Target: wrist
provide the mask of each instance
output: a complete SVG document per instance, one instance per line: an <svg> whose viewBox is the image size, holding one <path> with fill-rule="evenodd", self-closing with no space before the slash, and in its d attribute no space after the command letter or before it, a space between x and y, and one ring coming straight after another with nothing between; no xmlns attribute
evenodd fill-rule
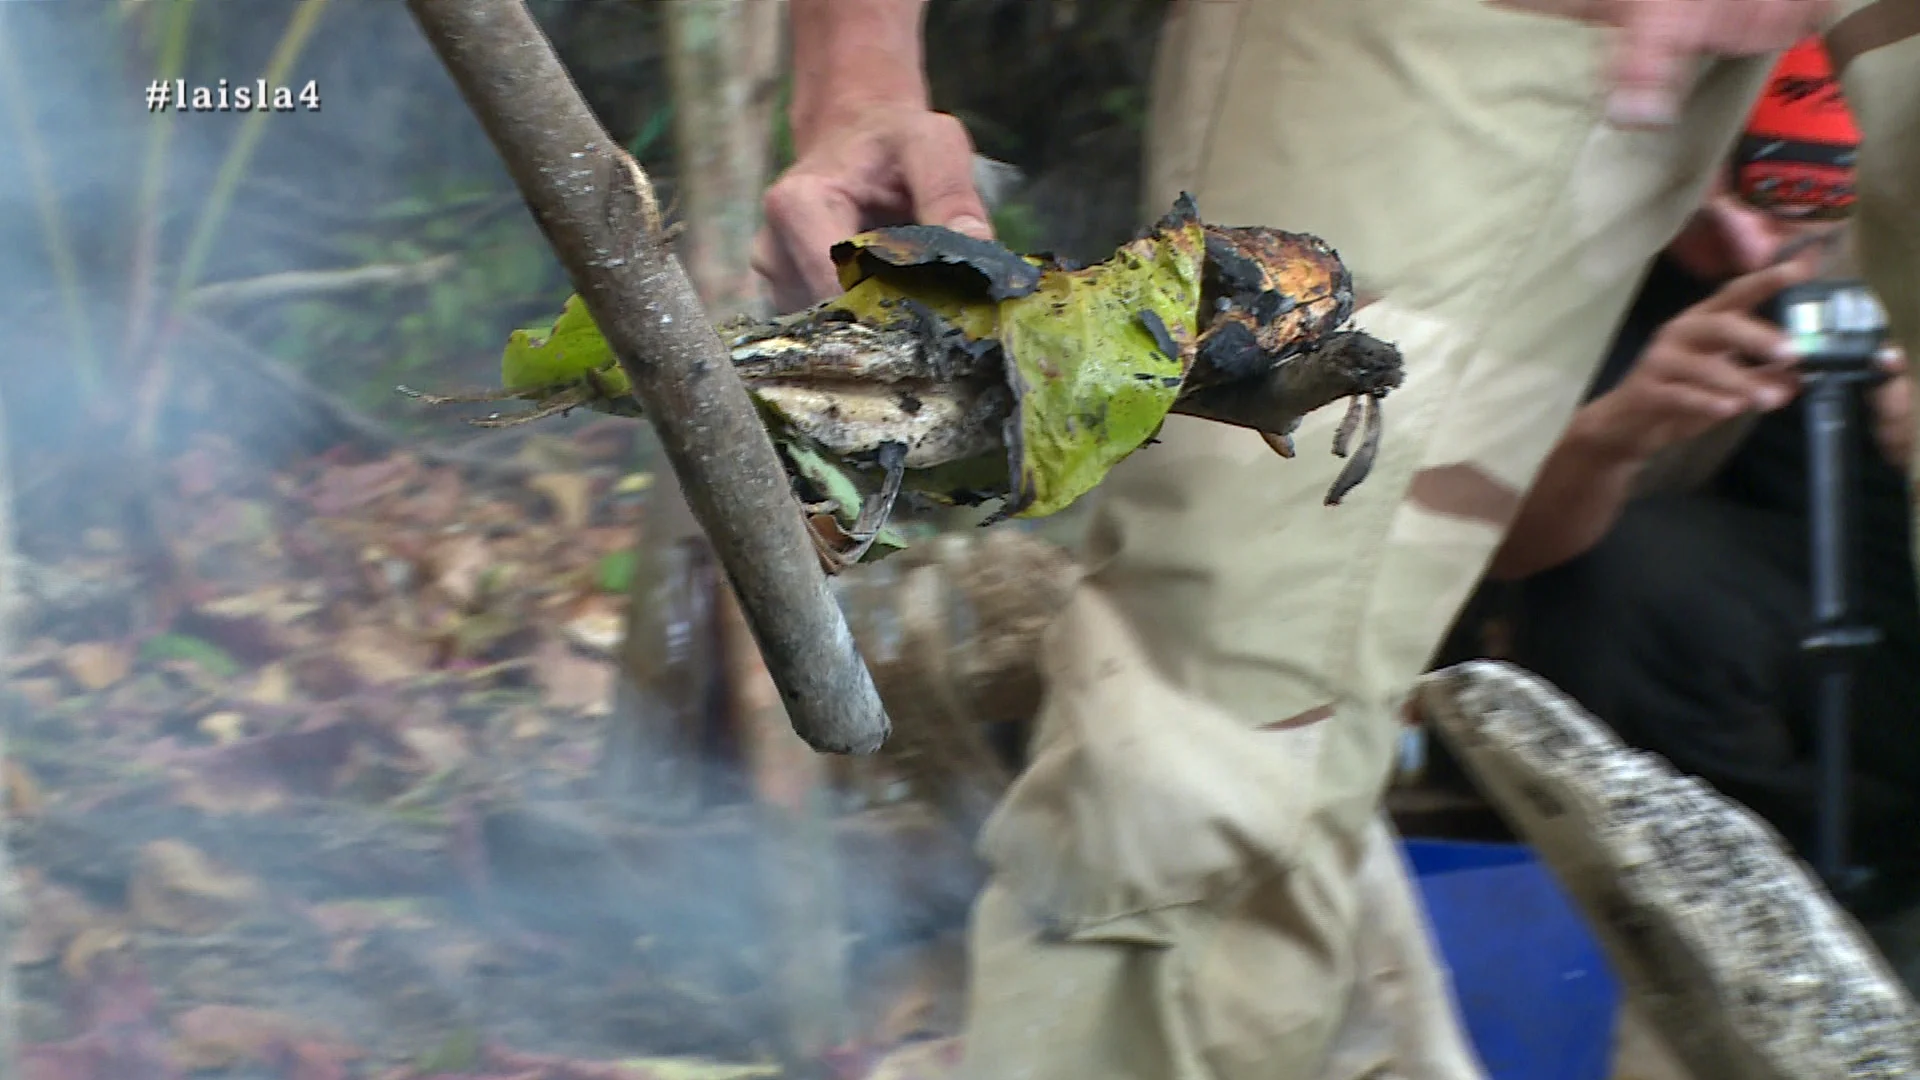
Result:
<svg viewBox="0 0 1920 1080"><path fill-rule="evenodd" d="M863 76L856 84L820 88L818 92L802 95L797 85L788 116L795 155L801 155L827 133L858 125L864 117L877 111L896 110L927 111L930 107L925 84L908 72L905 77L891 80Z"/></svg>
<svg viewBox="0 0 1920 1080"><path fill-rule="evenodd" d="M790 14L793 48L793 87L789 116L796 152L800 152L826 132L856 121L860 116L878 108L928 109L930 97L924 73L924 49L921 36L925 0L794 0Z"/></svg>
<svg viewBox="0 0 1920 1080"><path fill-rule="evenodd" d="M1564 443L1597 468L1628 470L1639 469L1659 451L1650 434L1620 415L1616 398L1609 394L1593 400L1576 412L1563 438Z"/></svg>

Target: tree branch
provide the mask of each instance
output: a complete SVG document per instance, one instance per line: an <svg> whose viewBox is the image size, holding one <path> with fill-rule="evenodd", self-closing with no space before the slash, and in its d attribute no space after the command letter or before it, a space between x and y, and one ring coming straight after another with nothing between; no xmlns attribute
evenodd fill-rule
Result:
<svg viewBox="0 0 1920 1080"><path fill-rule="evenodd" d="M409 263L378 263L343 269L289 271L221 282L198 287L187 294L186 306L191 309L308 299L329 294L385 286L404 286L426 284L440 277L457 264L453 255L444 254Z"/></svg>
<svg viewBox="0 0 1920 1080"><path fill-rule="evenodd" d="M411 11L484 127L609 344L614 348L658 434L675 474L735 589L797 734L818 751L868 753L880 747L890 729L874 685L828 588L770 440L685 274L663 243L659 211L647 176L602 128L520 0L407 0Z"/></svg>

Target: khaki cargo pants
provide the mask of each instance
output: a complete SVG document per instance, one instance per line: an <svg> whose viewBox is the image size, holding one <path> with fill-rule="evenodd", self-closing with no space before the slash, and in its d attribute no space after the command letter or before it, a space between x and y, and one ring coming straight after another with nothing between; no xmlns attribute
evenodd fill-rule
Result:
<svg viewBox="0 0 1920 1080"><path fill-rule="evenodd" d="M1012 788L981 841L995 875L974 916L972 996L962 1074L972 1080L1265 1080L1475 1076L1379 810L1405 694L1473 586L1544 456L1563 429L1650 261L1696 205L1741 128L1771 59L1703 61L1683 121L1672 131L1626 133L1604 125L1599 81L1607 33L1552 14L1497 8L1475 0L1184 0L1172 9L1157 75L1148 185L1156 214L1187 188L1209 220L1314 231L1338 247L1371 302L1356 322L1405 351L1407 384L1385 401L1385 440L1371 478L1335 509L1321 503L1341 463L1327 452L1339 409L1308 418L1289 462L1246 433L1177 417L1104 486L1086 561L1094 570L1053 626L1045 658L1050 684L1027 771ZM1845 83L1865 132L1859 216L1870 270L1911 350L1920 339L1920 38L1906 38L1852 58ZM1919 0L1882 0L1877 14L1854 15L1852 39L1888 34Z"/></svg>

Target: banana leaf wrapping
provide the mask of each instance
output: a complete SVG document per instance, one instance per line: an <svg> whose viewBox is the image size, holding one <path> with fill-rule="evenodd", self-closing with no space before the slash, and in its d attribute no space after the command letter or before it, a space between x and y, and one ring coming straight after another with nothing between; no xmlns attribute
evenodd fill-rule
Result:
<svg viewBox="0 0 1920 1080"><path fill-rule="evenodd" d="M1379 436L1378 400L1401 381L1400 355L1388 344L1342 327L1354 309L1351 277L1332 248L1309 234L1205 224L1185 194L1165 217L1100 263L1083 267L925 225L879 229L842 242L832 250L844 293L798 314L718 328L817 527L861 540L858 557L877 557L903 542L883 526L885 511L900 492L949 505L999 504L991 520L1056 514L1098 485L1113 465L1150 443L1170 413L1184 413L1259 430L1282 455L1292 456L1291 433L1304 414L1347 398L1351 408L1334 450L1345 457L1352 429L1364 419L1368 436L1327 501L1334 502L1363 477ZM502 390L433 401L527 399L539 405L531 412L481 423L516 423L582 406L623 417L640 414L626 376L577 295L548 328L514 331L502 357Z"/></svg>

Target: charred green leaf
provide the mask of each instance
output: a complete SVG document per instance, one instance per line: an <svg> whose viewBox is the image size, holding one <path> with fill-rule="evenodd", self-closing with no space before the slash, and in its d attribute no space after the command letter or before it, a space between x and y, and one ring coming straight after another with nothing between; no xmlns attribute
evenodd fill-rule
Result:
<svg viewBox="0 0 1920 1080"><path fill-rule="evenodd" d="M1032 518L1057 512L1099 483L1112 466L1138 448L1158 430L1177 397L1197 328L1205 235L1190 202L1184 202L1153 231L1121 248L1114 258L1081 271L1049 273L1034 293L1001 303L1001 339L1018 405L1007 439L1015 490L1007 511ZM1157 322L1160 335L1149 329L1148 316Z"/></svg>

